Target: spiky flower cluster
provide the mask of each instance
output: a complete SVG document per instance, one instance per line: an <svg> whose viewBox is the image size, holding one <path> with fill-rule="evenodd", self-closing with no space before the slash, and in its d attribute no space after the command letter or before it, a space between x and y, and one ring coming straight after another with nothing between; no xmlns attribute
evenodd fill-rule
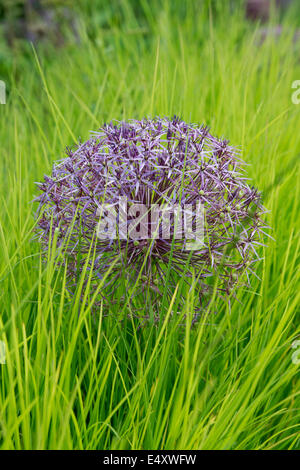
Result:
<svg viewBox="0 0 300 470"><path fill-rule="evenodd" d="M59 233L58 244L67 239L65 262L67 266L69 289L75 287L78 276L82 270L88 253L94 253L88 264L91 276L91 286L94 291L110 267L110 272L98 296L112 303L120 284L125 282L128 290L135 285L133 298L140 298L140 305L145 306L146 298L158 303L161 295L172 295L180 277L184 276L187 289L193 283L199 297L199 310L205 308L213 291L226 298L237 284L242 285L241 279L249 282L255 264L259 259L256 249L264 227L260 216L264 211L257 190L249 186L244 175L243 164L236 149L228 145L228 141L212 137L207 127L188 124L175 117L171 119L156 119L106 124L87 141L78 145L75 149L66 149L67 157L53 167L52 175L39 184L42 193L39 197L39 236L43 244L47 245L55 229ZM195 204L200 201L205 211L205 234L203 242L196 250L188 251L185 237L175 240L175 218L171 219L170 238L163 237L161 231L153 238L137 240L127 239L102 239L95 236L99 217L99 208L104 202L117 208L120 198L126 198L128 205L136 203L151 204Z"/></svg>

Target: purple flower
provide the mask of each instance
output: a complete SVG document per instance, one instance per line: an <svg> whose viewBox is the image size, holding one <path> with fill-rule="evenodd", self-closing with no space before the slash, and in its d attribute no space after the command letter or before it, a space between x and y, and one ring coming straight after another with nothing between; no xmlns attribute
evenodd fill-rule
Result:
<svg viewBox="0 0 300 470"><path fill-rule="evenodd" d="M74 289L89 252L95 255L88 262L91 278L91 287L94 292L109 268L111 269L94 305L103 298L108 302L113 303L119 289L125 283L135 307L150 302L154 306L155 314L159 318L159 303L163 294L171 296L180 278L184 277L184 283L189 288L193 282L199 299L198 312L205 310L215 288L221 297L228 298L234 287L250 280L250 276L254 274L254 265L260 258L257 252L265 225L260 216L264 211L258 191L248 185L238 151L229 145L228 141L212 137L207 127L188 124L178 118L169 119L160 118L106 124L87 141L73 149L67 149L66 158L54 166L51 177L45 177L44 182L40 184L38 233L42 244L46 247L56 228L59 234L57 244L66 243L65 251L69 288ZM205 220L203 238L192 250L188 248L189 238L196 233L197 217L196 205L203 207ZM113 235L103 223L99 237L99 219L110 211L117 225ZM146 214L137 216L138 211L132 216L131 209L141 206L158 208L158 219L153 220L149 208ZM168 227L164 232L162 209L176 206L179 212L168 213ZM188 220L192 234L185 231ZM121 214L120 201L126 217ZM134 228L136 237L131 236Z"/></svg>

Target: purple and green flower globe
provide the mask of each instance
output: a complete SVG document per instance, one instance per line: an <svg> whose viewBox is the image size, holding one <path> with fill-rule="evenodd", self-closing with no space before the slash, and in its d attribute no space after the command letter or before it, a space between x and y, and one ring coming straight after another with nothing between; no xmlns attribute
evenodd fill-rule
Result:
<svg viewBox="0 0 300 470"><path fill-rule="evenodd" d="M106 124L87 141L67 150L65 159L54 165L51 175L40 184L38 234L45 249L56 231L58 246L64 244L64 264L66 264L68 287L71 292L75 291L78 280L85 266L92 292L98 291L94 307L104 302L107 306L114 303L124 285L132 303L134 315L149 302L154 306L154 316L159 320L159 306L162 296L172 296L180 280L184 280L184 290L193 288L197 295L197 316L205 312L214 292L226 301L237 287L249 284L255 269L255 264L260 258L257 252L265 225L261 218L264 211L259 193L248 184L238 150L229 145L228 141L213 137L207 127L189 124L176 117L136 120Z"/></svg>

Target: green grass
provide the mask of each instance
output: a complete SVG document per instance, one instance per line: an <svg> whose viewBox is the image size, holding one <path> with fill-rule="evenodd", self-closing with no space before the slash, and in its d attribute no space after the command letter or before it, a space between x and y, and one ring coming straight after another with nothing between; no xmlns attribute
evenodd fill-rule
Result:
<svg viewBox="0 0 300 470"><path fill-rule="evenodd" d="M20 47L4 77L8 89L7 104L0 107L1 126L0 287L0 339L6 343L6 364L0 365L0 446L6 449L300 449L299 419L300 413L299 365L293 363L291 345L299 335L299 199L300 107L291 103L292 82L300 78L300 42L292 43L296 15L289 11L283 19L284 31L278 41L271 37L260 45L258 25L245 22L241 8L229 11L229 2L195 2L167 2L127 1L109 3L98 0L81 5L79 17L81 42L55 51L50 45L33 50L29 45ZM208 124L214 134L228 138L233 145L241 146L253 184L263 192L264 204L271 211L266 217L274 238L263 251L264 260L257 269L261 282L253 276L251 289L240 291L230 310L216 299L211 311L192 328L188 326L197 301L192 292L185 294L186 327L178 327L175 320L139 328L129 320L123 325L112 318L103 317L105 307L91 315L92 298L87 288L84 305L79 302L83 279L79 280L77 294L71 299L65 288L65 273L56 269L55 246L50 252L47 264L41 262L39 245L33 241L35 183L51 171L52 162L63 157L63 149L110 119L123 119L179 114L184 120ZM178 307L177 301L182 279L171 303L160 306L170 316Z"/></svg>

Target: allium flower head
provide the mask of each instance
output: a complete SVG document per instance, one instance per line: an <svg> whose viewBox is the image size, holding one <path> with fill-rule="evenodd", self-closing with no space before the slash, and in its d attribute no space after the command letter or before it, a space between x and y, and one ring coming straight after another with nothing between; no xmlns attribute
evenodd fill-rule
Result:
<svg viewBox="0 0 300 470"><path fill-rule="evenodd" d="M155 315L159 316L159 300L163 294L172 296L179 279L184 277L186 288L195 287L199 300L199 312L205 308L215 287L220 296L227 298L235 286L250 281L250 276L254 274L254 264L260 259L257 250L264 224L259 215L264 212L257 190L249 186L238 151L225 141L212 136L207 127L187 123L175 117L171 120L158 118L106 124L87 141L67 150L65 159L54 165L51 177L46 177L39 186L42 193L39 197L39 237L46 247L53 232L57 228L59 244L68 238L65 260L68 274L68 287L72 292L89 252L94 253L93 261L88 262L91 278L91 288L95 291L110 267L110 271L100 292L98 301L113 302L121 283L125 283L127 290L135 286L132 298L136 305L145 306L146 299L158 306ZM178 216L170 215L167 235L155 221L156 232L153 236L153 221L148 213L133 226L138 230L144 229L143 237L130 237L130 231L124 236L133 219L130 209L136 204L142 204L147 207L179 207ZM195 208L198 203L204 208L205 223L203 240L189 249L185 223L186 207ZM107 215L107 206L115 214L118 225L115 235L105 238L105 229L96 236L101 210ZM120 199L128 216L121 229ZM191 210L190 219L192 230L196 223L196 211ZM178 237L178 221L183 223Z"/></svg>

